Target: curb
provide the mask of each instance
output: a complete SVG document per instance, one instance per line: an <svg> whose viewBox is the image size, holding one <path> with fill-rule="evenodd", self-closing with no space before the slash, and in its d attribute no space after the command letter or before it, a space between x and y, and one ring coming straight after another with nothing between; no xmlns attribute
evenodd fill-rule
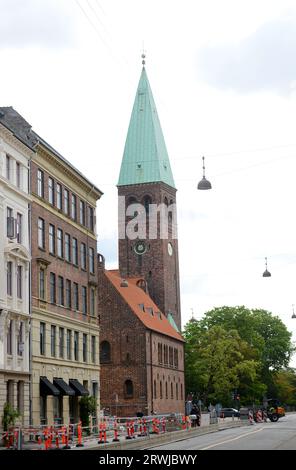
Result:
<svg viewBox="0 0 296 470"><path fill-rule="evenodd" d="M158 435L152 435L147 438L140 438L135 441L129 442L122 442L111 444L98 446L97 444L79 450L99 450L97 449L106 450L114 450L145 449L151 448L163 444L172 442L185 440L189 438L196 437L200 435L221 431L228 429L245 426L250 423L238 422L235 423L223 424L214 424L206 426L196 429L176 431Z"/></svg>

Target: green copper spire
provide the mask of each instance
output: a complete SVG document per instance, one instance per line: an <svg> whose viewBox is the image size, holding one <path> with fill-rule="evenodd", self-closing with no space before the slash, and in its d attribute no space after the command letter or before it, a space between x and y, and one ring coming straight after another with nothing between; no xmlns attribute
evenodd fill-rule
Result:
<svg viewBox="0 0 296 470"><path fill-rule="evenodd" d="M175 187L174 181L167 151L160 123L145 67L143 67L135 99L126 140L118 184L120 186L156 182L163 182L172 187Z"/></svg>

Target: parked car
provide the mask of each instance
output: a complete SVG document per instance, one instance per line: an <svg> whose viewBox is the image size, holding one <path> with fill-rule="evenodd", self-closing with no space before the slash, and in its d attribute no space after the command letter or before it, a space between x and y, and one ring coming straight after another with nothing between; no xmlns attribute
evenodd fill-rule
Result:
<svg viewBox="0 0 296 470"><path fill-rule="evenodd" d="M220 411L220 417L230 417L235 416L233 417L238 417L240 416L240 412L236 409L234 408L222 408Z"/></svg>

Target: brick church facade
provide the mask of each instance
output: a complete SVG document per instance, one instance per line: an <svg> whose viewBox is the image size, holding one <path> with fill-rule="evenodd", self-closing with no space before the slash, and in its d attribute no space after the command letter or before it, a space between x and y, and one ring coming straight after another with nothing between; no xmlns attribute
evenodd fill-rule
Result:
<svg viewBox="0 0 296 470"><path fill-rule="evenodd" d="M119 209L119 270L106 271L104 257L98 255L98 292L100 323L101 407L109 410L112 415L123 416L133 416L140 411L146 415L184 411L184 341L180 333L181 325L178 248L175 214L176 190L168 156L156 108L145 68L143 66L130 121L118 183ZM136 223L134 236L129 236L127 229L131 221L140 215L142 209L146 220L143 232ZM152 219L152 206L164 208L167 230L165 237L161 231L161 216ZM151 237L151 224L155 224L157 236Z"/></svg>

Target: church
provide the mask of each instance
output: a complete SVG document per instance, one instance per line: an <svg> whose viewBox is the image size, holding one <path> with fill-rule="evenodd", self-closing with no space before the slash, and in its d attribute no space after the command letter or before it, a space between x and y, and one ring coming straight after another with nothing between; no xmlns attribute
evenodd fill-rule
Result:
<svg viewBox="0 0 296 470"><path fill-rule="evenodd" d="M181 334L181 321L177 227L176 218L176 189L168 155L144 61L130 120L118 182L119 214L119 270L106 270L103 255L98 255L98 308L100 319L100 385L101 407L117 416L135 416L138 412L146 415L176 412L184 412L185 389L184 376L184 340ZM142 218L145 224L140 227Z"/></svg>

